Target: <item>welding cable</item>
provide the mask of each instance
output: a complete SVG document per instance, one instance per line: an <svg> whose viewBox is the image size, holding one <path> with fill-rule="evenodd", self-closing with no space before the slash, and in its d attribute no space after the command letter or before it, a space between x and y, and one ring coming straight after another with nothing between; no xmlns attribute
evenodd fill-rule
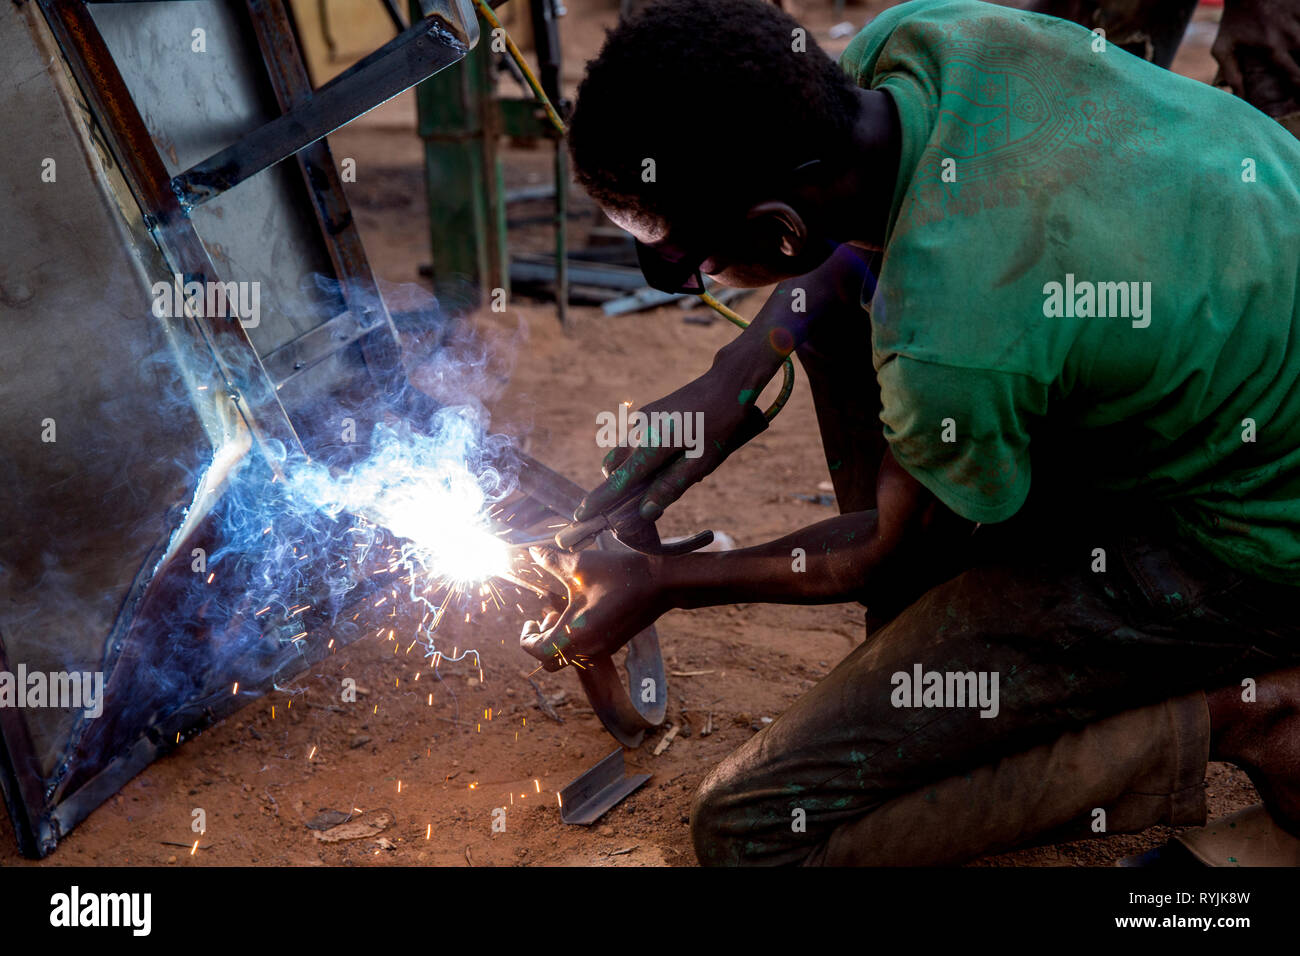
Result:
<svg viewBox="0 0 1300 956"><path fill-rule="evenodd" d="M525 77L536 98L544 108L551 123L562 137L567 131L565 124L522 54L485 0L472 0L480 14L495 31L499 30L509 53ZM794 387L795 375L792 359L786 357L783 364L783 381L780 391L772 403L763 413L768 422L774 419L788 401ZM743 330L749 327L749 323L735 312L707 292L700 292L699 298L724 318Z"/></svg>
<svg viewBox="0 0 1300 956"><path fill-rule="evenodd" d="M534 94L544 108L551 123L562 137L566 132L566 126L524 57L489 5L483 0L474 0L475 6L494 31L499 30L509 53L522 72Z"/></svg>

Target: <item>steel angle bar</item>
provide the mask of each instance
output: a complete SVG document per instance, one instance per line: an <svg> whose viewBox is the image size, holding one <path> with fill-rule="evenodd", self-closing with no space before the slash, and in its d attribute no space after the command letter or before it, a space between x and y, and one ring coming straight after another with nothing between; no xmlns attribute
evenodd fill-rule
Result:
<svg viewBox="0 0 1300 956"><path fill-rule="evenodd" d="M267 357L268 368L279 386L292 375L358 342L368 373L382 395L390 403L409 388L401 362L396 330L378 289L327 142L322 138L296 153L296 160L344 299L352 315L336 317L329 322L331 329L319 334L316 329L272 355L291 350L278 358ZM247 7L278 105L286 115L313 99L310 79L297 42L291 16L283 0L248 0Z"/></svg>
<svg viewBox="0 0 1300 956"><path fill-rule="evenodd" d="M309 98L220 151L174 177L171 186L183 207L194 207L213 198L324 137L346 123L462 59L470 46L439 17L432 17L417 23L342 75L314 92Z"/></svg>
<svg viewBox="0 0 1300 956"><path fill-rule="evenodd" d="M350 310L346 310L303 334L286 344L263 356L263 364L277 387L283 386L290 378L313 367L330 356L374 331L378 331L379 323L372 315L360 315Z"/></svg>
<svg viewBox="0 0 1300 956"><path fill-rule="evenodd" d="M624 753L620 747L564 787L560 794L561 821L573 825L591 825L610 809L650 779L651 774L626 775Z"/></svg>

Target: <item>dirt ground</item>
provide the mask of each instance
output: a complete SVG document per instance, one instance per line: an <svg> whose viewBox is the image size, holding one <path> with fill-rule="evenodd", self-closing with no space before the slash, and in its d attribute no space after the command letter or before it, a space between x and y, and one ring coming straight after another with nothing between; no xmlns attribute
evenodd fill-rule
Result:
<svg viewBox="0 0 1300 956"><path fill-rule="evenodd" d="M442 642L481 651L484 682L466 665L446 665L430 699L400 641L373 637L343 649L299 679L293 691L262 698L146 770L80 825L43 865L544 865L694 865L687 823L691 795L708 770L809 688L863 638L862 612L856 605L801 607L752 605L670 613L658 625L670 678L669 720L681 729L664 753L652 755L662 732L626 755L630 770L652 773L651 781L590 829L560 823L556 791L616 746L601 728L570 671L535 678L563 724L547 718L526 675L534 666L516 646L521 620L513 610L443 627ZM552 305L516 298L505 315L483 314L478 325L511 372L494 409L493 428L514 435L526 451L589 488L600 480L594 414L626 400L642 405L705 371L715 351L736 333L727 323L696 324L676 305L623 318L604 318L597 308L572 308L572 332L562 333ZM788 406L767 433L734 456L716 479L690 491L660 522L666 535L717 528L745 547L830 515L830 508L795 498L829 490L810 397L802 377ZM416 282L429 253L421 164L411 99L404 96L331 137L335 156L357 158L358 180L348 191L376 272L390 282ZM1166 840L1168 830L1021 851L979 862L984 865L1103 865ZM574 0L562 25L568 50L567 82L573 83L614 15ZM1218 10L1201 8L1176 67L1205 81L1214 74L1208 51ZM1222 815L1257 799L1244 774L1213 764L1208 782L1212 816ZM546 153L510 150L506 155L508 187L540 182L550 173ZM360 815L354 839L324 843L307 824L327 810ZM848 40L827 41L831 3L806 0L793 9L832 53ZM513 248L546 249L551 241L545 226L533 226L511 236ZM21 865L7 818L0 814L0 865ZM363 692L353 705L338 700L339 680L354 676ZM846 15L858 27L883 4L850 5ZM208 829L193 851L192 812L205 810ZM593 215L574 218L570 241L579 245ZM506 832L492 832L492 810L506 807ZM546 202L511 209L511 215L545 214ZM764 297L753 294L738 307L751 316Z"/></svg>

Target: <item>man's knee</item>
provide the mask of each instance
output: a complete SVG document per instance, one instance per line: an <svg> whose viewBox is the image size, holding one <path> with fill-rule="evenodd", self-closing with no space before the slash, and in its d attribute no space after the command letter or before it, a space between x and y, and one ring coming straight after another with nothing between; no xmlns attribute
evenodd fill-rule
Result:
<svg viewBox="0 0 1300 956"><path fill-rule="evenodd" d="M816 849L820 838L804 804L814 808L821 798L811 793L804 793L801 800L794 787L776 785L766 768L753 768L747 773L747 765L737 752L708 774L694 796L690 819L692 840L699 864L709 866L764 866L798 864Z"/></svg>
<svg viewBox="0 0 1300 956"><path fill-rule="evenodd" d="M729 821L728 794L730 788L719 767L709 774L696 792L693 799L690 817L691 836L697 859L701 865L738 865L744 862L737 850L733 824Z"/></svg>
<svg viewBox="0 0 1300 956"><path fill-rule="evenodd" d="M701 865L716 866L768 865L784 862L789 848L781 830L778 808L770 795L771 786L761 767L754 766L746 758L750 744L731 755L709 773L694 796L690 820L692 839L697 858Z"/></svg>

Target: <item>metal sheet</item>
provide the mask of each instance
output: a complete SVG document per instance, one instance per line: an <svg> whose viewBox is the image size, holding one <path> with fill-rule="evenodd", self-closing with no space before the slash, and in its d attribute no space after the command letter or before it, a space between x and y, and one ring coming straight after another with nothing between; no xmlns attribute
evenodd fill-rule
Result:
<svg viewBox="0 0 1300 956"><path fill-rule="evenodd" d="M0 103L0 125L6 132L0 180L7 229L0 233L0 301L3 305L4 348L0 350L0 589L0 630L13 657L13 645L21 641L28 665L36 669L99 668L103 643L146 556L167 539L175 519L156 503L192 500L198 463L211 456L212 443L201 418L188 401L179 369L158 366L154 358L168 349L168 330L152 317L148 264L161 273L161 264L137 212L134 223L124 219L93 141L66 121L73 104L69 83L12 6L7 6L0 52L0 76L31 79L11 86ZM40 768L50 772L76 719L68 712L33 709L29 726ZM32 188L46 159L54 160L55 182ZM157 461L159 448L186 450L176 461ZM111 349L115 361L104 363L104 350Z"/></svg>
<svg viewBox="0 0 1300 956"><path fill-rule="evenodd" d="M0 13L0 76L11 78L0 104L0 127L6 131L0 186L8 228L0 234L0 298L5 346L0 352L0 608L0 670L101 672L112 653L109 637L136 591L141 572L159 559L196 491L201 467L212 459L221 428L215 409L198 409L188 400L189 388L222 381L201 351L191 351L191 363L163 364L156 360L190 335L157 321L151 314L150 283L163 267L140 216L115 175L87 126L72 120L83 111L48 37L26 14L9 4ZM86 720L78 709L42 708L0 710L5 739L22 738L27 746L8 755L44 781L54 781ZM46 160L54 161L54 182L32 186ZM20 798L11 779L5 793L11 805Z"/></svg>

